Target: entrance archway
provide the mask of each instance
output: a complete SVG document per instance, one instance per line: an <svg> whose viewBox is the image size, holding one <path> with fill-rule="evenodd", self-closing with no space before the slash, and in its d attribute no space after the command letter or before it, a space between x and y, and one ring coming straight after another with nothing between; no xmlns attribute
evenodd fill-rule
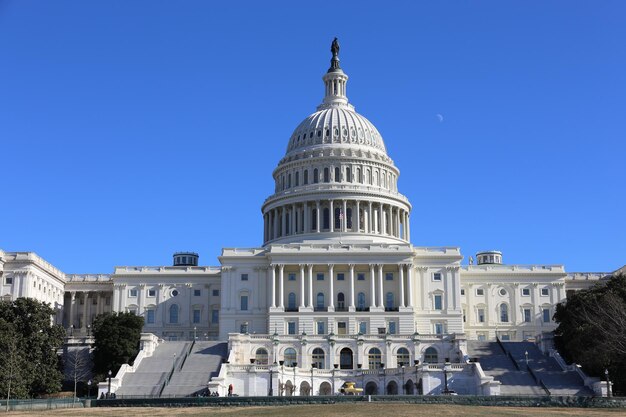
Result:
<svg viewBox="0 0 626 417"><path fill-rule="evenodd" d="M323 382L320 386L319 391L319 395L332 395L332 389L331 384L327 382Z"/></svg>
<svg viewBox="0 0 626 417"><path fill-rule="evenodd" d="M377 395L378 393L378 387L376 383L372 381L369 381L365 386L365 394L368 395Z"/></svg>
<svg viewBox="0 0 626 417"><path fill-rule="evenodd" d="M415 383L410 379L408 380L407 380L405 385L406 389L406 394L409 395L413 395L414 393Z"/></svg>
<svg viewBox="0 0 626 417"><path fill-rule="evenodd" d="M310 386L308 382L304 381L300 384L300 395L303 396L310 396Z"/></svg>
<svg viewBox="0 0 626 417"><path fill-rule="evenodd" d="M291 381L289 379L285 384L285 396L290 396L294 395L295 388Z"/></svg>
<svg viewBox="0 0 626 417"><path fill-rule="evenodd" d="M386 394L389 395L398 395L398 386L396 382L394 381L390 381L387 385Z"/></svg>
<svg viewBox="0 0 626 417"><path fill-rule="evenodd" d="M340 369L353 369L354 365L353 364L353 354L352 350L346 347L347 348L343 348L340 352Z"/></svg>

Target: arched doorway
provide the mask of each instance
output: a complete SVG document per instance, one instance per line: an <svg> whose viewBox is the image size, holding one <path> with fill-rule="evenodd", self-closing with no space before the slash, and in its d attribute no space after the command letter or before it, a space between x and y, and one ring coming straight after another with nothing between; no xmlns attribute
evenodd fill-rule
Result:
<svg viewBox="0 0 626 417"><path fill-rule="evenodd" d="M438 353L436 349L432 347L430 347L425 350L424 355L424 361L427 363L438 363Z"/></svg>
<svg viewBox="0 0 626 417"><path fill-rule="evenodd" d="M409 395L413 395L415 391L414 389L415 387L415 383L410 379L408 380L407 380L405 384L406 390L406 394Z"/></svg>
<svg viewBox="0 0 626 417"><path fill-rule="evenodd" d="M315 368L320 369L324 369L325 367L325 355L324 351L320 348L315 348L312 353L312 363Z"/></svg>
<svg viewBox="0 0 626 417"><path fill-rule="evenodd" d="M291 381L289 380L288 379L284 386L284 391L285 389L284 395L286 396L290 396L294 395L295 388Z"/></svg>
<svg viewBox="0 0 626 417"><path fill-rule="evenodd" d="M386 394L389 395L398 395L398 386L396 382L394 381L390 381L387 385Z"/></svg>
<svg viewBox="0 0 626 417"><path fill-rule="evenodd" d="M365 394L368 395L377 395L378 393L378 387L376 383L372 381L369 381L365 386Z"/></svg>
<svg viewBox="0 0 626 417"><path fill-rule="evenodd" d="M310 396L310 386L308 382L304 381L300 383L300 395L303 396Z"/></svg>
<svg viewBox="0 0 626 417"><path fill-rule="evenodd" d="M343 348L340 352L340 369L353 369L354 365L353 364L353 354L352 350L346 347L347 348Z"/></svg>
<svg viewBox="0 0 626 417"><path fill-rule="evenodd" d="M323 382L320 386L319 391L319 395L325 396L323 395L332 395L332 389L331 384L327 382Z"/></svg>
<svg viewBox="0 0 626 417"><path fill-rule="evenodd" d="M368 357L368 365L369 369L379 369L381 365L381 351L377 348L372 348L369 350Z"/></svg>

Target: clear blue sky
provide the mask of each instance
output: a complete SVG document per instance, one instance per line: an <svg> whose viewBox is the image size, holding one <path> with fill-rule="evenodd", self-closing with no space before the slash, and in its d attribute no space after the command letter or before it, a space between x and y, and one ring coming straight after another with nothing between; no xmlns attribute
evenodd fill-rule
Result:
<svg viewBox="0 0 626 417"><path fill-rule="evenodd" d="M141 1L0 1L0 166L3 186L0 204L0 248L9 251L34 251L67 273L109 273L115 265L168 265L175 250L199 251L202 264L216 265L222 247L250 247L262 244L261 202L273 192L272 171L283 154L292 131L322 101L322 76L329 65L331 39L340 37L342 66L349 76L348 95L357 110L377 125L400 172L400 190L412 201L412 243L417 246L459 246L466 257L482 249L502 249L506 263L559 263L571 271L609 271L626 264L626 46L626 1L277 2Z"/></svg>

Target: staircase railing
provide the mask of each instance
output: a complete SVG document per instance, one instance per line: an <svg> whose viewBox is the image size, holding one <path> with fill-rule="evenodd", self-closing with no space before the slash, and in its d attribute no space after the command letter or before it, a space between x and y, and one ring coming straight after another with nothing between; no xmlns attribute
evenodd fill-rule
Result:
<svg viewBox="0 0 626 417"><path fill-rule="evenodd" d="M193 348L195 341L190 344L184 355L180 361L180 365L179 365L177 370L180 371L182 368L187 358L191 352Z"/></svg>
<svg viewBox="0 0 626 417"><path fill-rule="evenodd" d="M551 396L551 393L541 378L540 379L528 364L527 363L526 367L528 371L533 378L537 384L541 386L548 396Z"/></svg>

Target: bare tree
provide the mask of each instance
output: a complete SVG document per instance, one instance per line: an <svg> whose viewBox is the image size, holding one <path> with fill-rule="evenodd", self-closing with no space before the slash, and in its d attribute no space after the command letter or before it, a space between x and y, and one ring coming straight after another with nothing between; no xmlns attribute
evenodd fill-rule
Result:
<svg viewBox="0 0 626 417"><path fill-rule="evenodd" d="M603 347L607 350L619 355L626 355L626 302L618 295L612 292L608 292L601 297L594 299L589 305L583 306L578 313L579 317L581 321L591 324L603 339Z"/></svg>
<svg viewBox="0 0 626 417"><path fill-rule="evenodd" d="M81 349L68 349L65 358L65 369L66 379L72 381L74 385L74 397L76 400L77 394L77 386L79 382L86 382L91 376L91 359L89 353L89 348L83 348Z"/></svg>

